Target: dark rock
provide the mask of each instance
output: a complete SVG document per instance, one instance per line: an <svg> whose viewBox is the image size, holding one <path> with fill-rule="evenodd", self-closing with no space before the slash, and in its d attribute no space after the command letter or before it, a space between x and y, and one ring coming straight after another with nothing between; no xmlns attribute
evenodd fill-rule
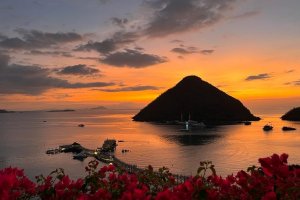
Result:
<svg viewBox="0 0 300 200"><path fill-rule="evenodd" d="M0 109L0 113L14 113L16 111L9 111L2 109Z"/></svg>
<svg viewBox="0 0 300 200"><path fill-rule="evenodd" d="M245 123L244 121L244 125L249 125L253 124L249 121L246 121Z"/></svg>
<svg viewBox="0 0 300 200"><path fill-rule="evenodd" d="M268 124L264 126L263 129L265 131L269 131L273 130L273 126L269 124Z"/></svg>
<svg viewBox="0 0 300 200"><path fill-rule="evenodd" d="M83 148L79 143L75 142L73 144L67 145L63 145L58 148L61 149L61 152L67 152L65 153L69 152L76 153L80 153L83 149Z"/></svg>
<svg viewBox="0 0 300 200"><path fill-rule="evenodd" d="M289 111L281 117L282 120L293 121L300 121L300 107L296 107L298 108L293 108L293 109Z"/></svg>
<svg viewBox="0 0 300 200"><path fill-rule="evenodd" d="M282 130L285 131L291 131L296 130L296 128L284 126L283 128L282 126Z"/></svg>
<svg viewBox="0 0 300 200"><path fill-rule="evenodd" d="M251 113L240 101L228 95L227 94L196 76L187 76L174 87L168 90L153 101L132 118L136 121L151 121L160 122L180 120L186 120L190 119L208 124L227 124L228 122L247 121L253 121L261 119L251 114Z"/></svg>

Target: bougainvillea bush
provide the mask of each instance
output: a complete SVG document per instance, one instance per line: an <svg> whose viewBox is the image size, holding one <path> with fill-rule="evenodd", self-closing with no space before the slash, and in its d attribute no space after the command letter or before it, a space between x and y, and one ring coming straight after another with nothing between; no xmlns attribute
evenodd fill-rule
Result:
<svg viewBox="0 0 300 200"><path fill-rule="evenodd" d="M245 171L240 171L235 175L231 175L224 178L217 175L211 162L201 162L196 176L190 177L184 181L179 180L177 176L173 176L167 168L162 168L155 172L151 166L146 169L133 173L129 173L125 170L111 165L98 169L98 161L91 161L86 168L87 174L83 179L72 180L60 169L56 170L46 177L41 175L36 177L36 183L32 182L24 175L23 170L15 168L7 168L0 171L0 200L13 199L77 199L81 200L106 199L116 199L129 200L133 199L142 200L146 199L163 200L171 199L175 200L194 199L254 199L272 200L273 199L300 199L300 169L298 165L288 165L287 161L288 155L284 154L280 155L275 154L269 157L259 159L260 167L250 167Z"/></svg>

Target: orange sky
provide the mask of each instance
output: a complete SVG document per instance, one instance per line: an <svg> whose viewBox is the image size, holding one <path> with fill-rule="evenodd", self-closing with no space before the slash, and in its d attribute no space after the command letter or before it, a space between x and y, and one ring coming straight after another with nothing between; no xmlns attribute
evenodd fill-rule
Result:
<svg viewBox="0 0 300 200"><path fill-rule="evenodd" d="M173 86L185 76L196 75L234 97L239 99L256 112L283 112L291 107L300 106L300 51L299 26L300 15L298 11L299 1L292 0L284 1L226 1L209 5L213 8L223 5L214 14L200 6L193 9L191 1L162 3L160 8L150 4L146 5L137 0L120 2L109 1L104 4L97 2L90 2L86 5L79 2L41 3L40 8L44 13L34 10L33 1L25 6L6 0L0 3L1 7L10 6L15 9L4 9L0 16L4 19L1 23L0 44L0 55L10 56L8 63L0 56L0 69L3 68L0 84L0 108L26 110L61 108L78 108L98 106L102 105L115 108L141 108L167 89ZM84 65L83 69L96 69L95 73L89 72L85 74L62 74L63 69L70 66L73 70L75 65ZM104 49L104 41L113 41L112 49ZM173 16L164 25L158 16ZM192 15L194 11L203 13L205 19ZM184 3L189 10L180 9ZM17 76L10 80L15 69ZM10 43L14 38L19 38L18 42ZM196 0L207 5L207 0ZM57 9L57 15L53 15L53 9ZM113 83L107 86L98 86L102 84ZM63 12L71 8L73 9L68 13ZM11 15L19 16L12 20ZM168 27L168 24L177 24L181 24ZM25 21L32 19L26 26ZM126 59L132 54L131 61ZM22 69L29 70L27 75ZM93 82L95 86L86 85ZM56 19L62 17L62 22ZM188 23L180 20L187 19ZM77 15L77 20L73 19Z"/></svg>

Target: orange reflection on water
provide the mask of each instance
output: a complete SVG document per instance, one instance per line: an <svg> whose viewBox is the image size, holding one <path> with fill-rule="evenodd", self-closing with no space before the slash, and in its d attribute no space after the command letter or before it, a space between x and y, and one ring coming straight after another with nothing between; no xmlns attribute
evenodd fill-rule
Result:
<svg viewBox="0 0 300 200"><path fill-rule="evenodd" d="M295 164L300 163L300 153L299 149L300 139L300 123L282 121L276 116L269 116L258 122L253 122L251 126L237 125L220 126L184 132L179 130L184 127L132 121L131 118L138 110L89 110L64 113L56 113L40 112L13 114L1 115L0 121L2 128L0 146L0 163L2 167L11 165L21 167L33 177L37 172L41 173L50 172L57 167L63 167L74 177L80 177L84 172L84 167L90 159L83 162L72 160L72 154L61 154L49 156L44 153L47 149L74 142L78 142L88 148L95 149L101 146L104 140L113 138L125 142L119 142L115 154L119 159L132 164L136 164L140 167L144 167L150 164L156 168L164 166L168 167L175 173L190 175L196 173L200 161L209 160L214 163L219 174L224 175L233 173L257 163L258 158L269 156L275 153L280 154L284 152L290 155L289 161ZM268 132L263 132L262 127L268 122L272 122L275 130ZM280 129L283 125L298 128L292 132L284 132ZM77 126L81 123L85 124L84 129ZM122 149L131 150L126 153L122 153Z"/></svg>

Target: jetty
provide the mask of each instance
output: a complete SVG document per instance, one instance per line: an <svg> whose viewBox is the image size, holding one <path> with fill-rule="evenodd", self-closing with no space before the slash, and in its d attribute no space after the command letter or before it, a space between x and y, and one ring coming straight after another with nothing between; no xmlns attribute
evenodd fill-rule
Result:
<svg viewBox="0 0 300 200"><path fill-rule="evenodd" d="M101 148L101 151L104 152L114 152L116 150L117 144L115 139L108 139L106 140L105 140Z"/></svg>
<svg viewBox="0 0 300 200"><path fill-rule="evenodd" d="M82 161L86 158L89 157L93 157L98 160L102 162L112 164L117 167L121 169L125 170L129 173L140 173L144 171L145 169L140 168L136 165L127 163L121 160L114 155L117 145L117 143L115 139L106 139L103 144L102 147L100 147L95 150L89 149L84 147L80 144L76 142L73 143L68 145L63 145L59 146L59 148L50 149L45 152L48 154L69 153L73 153L73 159L77 159ZM190 178L191 177L177 174L172 174L175 179L176 183L182 183L186 181L186 180ZM153 172L157 174L159 173L157 172Z"/></svg>
<svg viewBox="0 0 300 200"><path fill-rule="evenodd" d="M115 157L112 163L117 167L126 171L129 173L140 173L144 171L146 170L142 168L139 168L137 165L129 164ZM179 183L177 184L183 183L191 177L183 175L177 174L173 174L172 172L172 176L174 177L176 183ZM153 173L159 175L159 173L154 171Z"/></svg>
<svg viewBox="0 0 300 200"><path fill-rule="evenodd" d="M100 161L102 162L109 163L113 163L114 159L114 153L116 149L117 145L116 140L112 139L109 139L105 140L101 148L97 148L94 154L95 158Z"/></svg>
<svg viewBox="0 0 300 200"><path fill-rule="evenodd" d="M106 139L103 144L102 147L95 149L97 150L89 149L84 147L80 144L76 142L66 145L62 145L57 148L48 149L45 154L71 153L75 154L74 155L73 158L76 159L82 160L88 157L95 157L96 159L106 163L110 163L113 162L113 153L114 153L116 149L117 143L115 139Z"/></svg>

